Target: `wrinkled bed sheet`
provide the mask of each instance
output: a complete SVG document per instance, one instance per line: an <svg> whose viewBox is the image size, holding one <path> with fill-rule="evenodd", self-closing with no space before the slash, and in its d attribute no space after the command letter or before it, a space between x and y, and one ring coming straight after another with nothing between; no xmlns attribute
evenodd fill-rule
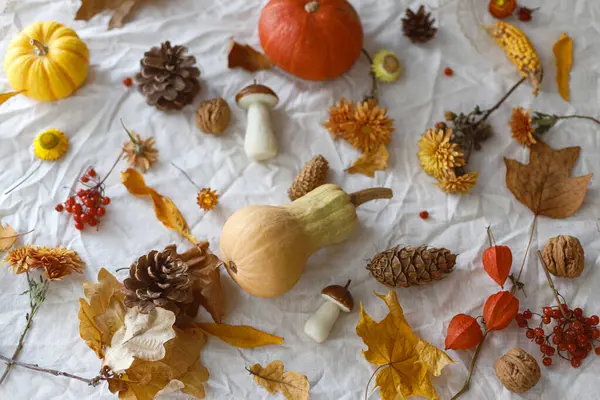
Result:
<svg viewBox="0 0 600 400"><path fill-rule="evenodd" d="M442 348L449 320L457 313L480 315L485 298L499 289L484 271L479 260L487 242L485 227L491 224L497 241L513 248L516 269L521 261L532 224L532 215L504 186L504 156L527 162L528 152L511 140L508 125L511 107L519 105L548 113L597 115L600 71L600 1L529 0L528 7L542 6L531 23L522 26L539 49L547 73L542 93L534 99L528 86L524 85L490 118L497 134L472 158L469 168L480 171L479 185L468 196L445 196L421 170L416 157L418 135L441 118L445 110L470 111L475 104L491 107L518 78L517 72L479 26L490 21L484 0L428 1L441 27L436 39L423 46L412 45L401 34L400 18L406 6L417 7L418 2L403 0L352 0L364 23L366 49L388 48L397 52L405 67L401 82L381 87L381 100L397 124L390 151L390 168L372 178L344 173L358 155L348 144L336 142L321 128L329 106L342 97L360 99L370 88L367 62L362 58L347 75L328 83L307 83L277 71L250 73L226 68L228 41L231 37L258 47L256 25L264 0L156 0L144 2L132 21L122 29L107 31L108 13L102 14L90 22L72 21L79 4L77 0L3 0L0 54L4 54L10 38L25 26L37 20L57 20L75 29L90 47L92 68L87 82L73 97L44 105L20 96L0 108L0 217L20 232L36 229L21 242L76 249L87 263L85 274L53 285L29 335L20 360L91 377L99 371L100 361L78 336L78 300L83 280L94 280L101 266L114 272L148 251L174 243L186 248L185 240L156 221L149 201L129 195L115 172L107 181L107 195L113 199L100 230L79 232L53 207L64 200L84 168L93 164L102 175L108 170L126 137L120 125L120 117L133 130L156 138L161 160L146 176L147 183L174 200L186 217L195 236L208 240L217 252L221 227L234 210L252 204L286 204L286 189L303 163L316 154L323 154L331 164L330 180L349 191L375 186L393 187L394 199L367 204L359 210L361 229L348 242L324 249L311 258L297 287L278 299L255 299L239 289L223 271L223 284L227 297L227 323L250 325L285 337L285 345L253 350L238 350L212 338L202 352L202 361L210 370L206 397L213 399L263 399L269 396L254 384L244 367L277 359L309 377L313 399L355 400L363 397L366 383L374 369L361 355L364 345L354 332L359 312L341 315L327 342L317 345L302 333L305 321L321 304L319 292L324 286L352 279L352 293L373 317L380 320L386 313L386 306L372 294L388 290L367 275L365 260L396 244L427 244L448 248L459 254L457 270L448 279L428 287L396 290L409 322L421 337ZM170 115L147 106L142 95L123 86L122 78L135 74L144 51L166 39L189 47L202 72L202 92L195 101L221 96L232 104L233 122L226 135L217 137L201 134L194 125L194 106ZM481 356L467 399L599 399L600 360L592 358L576 371L564 362L544 371L541 383L521 397L506 391L493 373L493 363L511 347L521 347L539 357L539 351L514 324L504 332L491 334ZM565 221L540 218L531 250L541 249L548 238L561 234L579 236L586 252L586 270L580 279L556 282L564 297L590 314L600 311L599 271L600 245L597 223L600 188L594 176L581 211ZM245 113L233 105L236 92L254 79L275 89L282 101L272 116L281 146L277 158L265 164L248 161L243 150ZM0 399L14 400L114 399L105 385L93 389L79 382L16 368L0 390ZM0 354L10 355L24 325L28 306L25 280L1 268L0 273ZM600 128L584 120L558 124L545 138L552 147L583 146L574 174L600 173ZM8 196L3 194L12 183L33 170L32 140L40 130L53 127L66 131L72 144L67 157L58 163L45 163L28 182ZM565 103L557 93L552 45L564 30L575 39L575 61L571 77L572 103ZM522 306L537 309L554 301L536 260L530 256L525 267L526 297L521 296ZM462 386L473 351L449 352L458 364L445 368L441 377L433 379L441 399L448 399ZM200 212L195 202L196 189L170 163L185 169L198 185L211 187L221 193L221 206L209 213ZM442 75L446 65L455 70L452 79ZM432 216L424 222L417 214L426 209ZM9 89L5 75L0 75L2 90ZM170 394L167 398L187 398L181 394Z"/></svg>

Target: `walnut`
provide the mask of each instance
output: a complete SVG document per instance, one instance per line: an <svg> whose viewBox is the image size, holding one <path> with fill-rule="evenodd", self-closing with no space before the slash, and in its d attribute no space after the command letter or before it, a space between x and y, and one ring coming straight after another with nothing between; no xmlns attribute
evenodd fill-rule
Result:
<svg viewBox="0 0 600 400"><path fill-rule="evenodd" d="M570 236L558 236L549 240L544 249L543 258L547 266L550 273L560 277L575 278L581 275L584 269L584 251L580 242L577 238Z"/></svg>
<svg viewBox="0 0 600 400"><path fill-rule="evenodd" d="M509 390L516 393L522 393L526 392L536 385L540 379L541 373L539 366L535 358L520 348L513 348L500 358L497 361L494 366L495 373L504 386Z"/></svg>
<svg viewBox="0 0 600 400"><path fill-rule="evenodd" d="M230 122L230 110L229 106L225 100L220 98L213 99L201 102L196 112L196 124L199 129L206 133L213 134L218 134L223 132L228 126Z"/></svg>

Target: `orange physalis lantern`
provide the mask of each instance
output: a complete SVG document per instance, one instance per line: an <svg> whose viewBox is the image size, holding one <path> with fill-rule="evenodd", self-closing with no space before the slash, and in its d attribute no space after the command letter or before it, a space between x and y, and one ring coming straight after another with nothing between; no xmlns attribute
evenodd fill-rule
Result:
<svg viewBox="0 0 600 400"><path fill-rule="evenodd" d="M481 341L483 336L481 328L476 319L466 314L457 314L451 321L448 327L448 331L445 343L446 349L459 350L465 350L477 346Z"/></svg>
<svg viewBox="0 0 600 400"><path fill-rule="evenodd" d="M519 304L519 300L514 295L507 291L502 291L490 296L486 301L484 308L484 314L483 316L487 331L504 330L514 319L518 312Z"/></svg>

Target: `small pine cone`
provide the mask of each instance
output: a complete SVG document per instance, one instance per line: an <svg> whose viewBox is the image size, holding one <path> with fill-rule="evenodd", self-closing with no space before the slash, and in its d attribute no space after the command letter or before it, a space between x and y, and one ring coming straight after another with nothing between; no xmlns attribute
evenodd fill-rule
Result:
<svg viewBox="0 0 600 400"><path fill-rule="evenodd" d="M288 191L289 198L293 201L305 195L316 188L324 184L329 169L328 162L323 156L317 155L305 164L305 165L294 180Z"/></svg>
<svg viewBox="0 0 600 400"><path fill-rule="evenodd" d="M124 280L124 286L122 290L125 295L125 305L130 308L137 308L142 313L147 314L156 307L168 309L178 315L183 306L193 302L193 277L189 272L190 267L183 257L177 253L175 244L167 247L161 252L154 250L140 258L130 266L130 277Z"/></svg>
<svg viewBox="0 0 600 400"><path fill-rule="evenodd" d="M139 91L145 96L148 104L153 105L162 110L179 110L191 103L200 90L200 86L197 78L200 76L200 70L195 66L196 62L195 57L187 55L187 48L183 46L172 46L170 42L166 41L159 47L154 47L146 53L140 62L142 70L135 75Z"/></svg>
<svg viewBox="0 0 600 400"><path fill-rule="evenodd" d="M431 13L425 13L425 6L420 6L416 14L410 9L406 9L406 17L402 19L403 31L404 35L410 39L414 43L424 43L432 39L437 34L437 28L433 27L435 19L431 18Z"/></svg>
<svg viewBox="0 0 600 400"><path fill-rule="evenodd" d="M428 248L427 246L413 247L405 247L397 246L375 256L368 264L366 268L376 280L385 285L391 287L405 287L426 285L434 281L441 280L453 271L456 261L456 255L452 254L450 250L446 249Z"/></svg>

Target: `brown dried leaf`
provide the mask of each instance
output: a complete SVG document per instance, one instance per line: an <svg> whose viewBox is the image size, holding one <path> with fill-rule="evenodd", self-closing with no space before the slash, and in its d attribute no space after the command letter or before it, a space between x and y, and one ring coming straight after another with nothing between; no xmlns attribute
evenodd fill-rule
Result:
<svg viewBox="0 0 600 400"><path fill-rule="evenodd" d="M356 174L360 173L373 178L375 175L375 171L385 170L388 166L389 153L383 144L379 149L371 153L363 154L347 171L351 174Z"/></svg>
<svg viewBox="0 0 600 400"><path fill-rule="evenodd" d="M271 69L274 65L264 54L257 51L249 45L242 45L232 40L230 41L230 49L228 57L228 68L242 68L250 72L254 72L260 70Z"/></svg>
<svg viewBox="0 0 600 400"><path fill-rule="evenodd" d="M3 227L0 222L0 251L6 251L12 247L16 241L18 236L17 232L8 224Z"/></svg>
<svg viewBox="0 0 600 400"><path fill-rule="evenodd" d="M82 0L81 6L76 13L75 20L89 20L96 15L105 10L114 10L112 17L109 23L109 29L122 27L128 17L132 14L134 7L145 0Z"/></svg>
<svg viewBox="0 0 600 400"><path fill-rule="evenodd" d="M211 315L214 321L218 323L222 322L224 314L224 299L222 293L220 279L220 269L221 261L215 255L210 252L208 242L202 242L197 245L199 252L205 258L199 268L189 271L195 278L193 288L194 301L189 308L188 316L195 317L198 309L201 304ZM187 262L186 257L192 256L196 253L193 249L183 254L183 259Z"/></svg>
<svg viewBox="0 0 600 400"><path fill-rule="evenodd" d="M217 337L227 343L239 348L252 348L270 345L281 345L284 339L280 337L263 332L252 327L243 325L237 326L224 324L206 323L197 323L193 326L200 329L206 334Z"/></svg>
<svg viewBox="0 0 600 400"><path fill-rule="evenodd" d="M559 150L554 150L540 140L531 146L530 163L525 165L511 159L504 159L507 167L506 184L516 198L530 209L535 214L555 218L566 218L575 213L582 205L592 174L573 178L569 177L571 171L579 157L581 147L572 147Z"/></svg>
<svg viewBox="0 0 600 400"><path fill-rule="evenodd" d="M282 361L273 361L264 368L259 364L255 364L248 369L254 377L254 381L260 386L264 388L271 394L280 393L288 400L308 400L310 385L306 376L294 371L290 371L284 372L284 365Z"/></svg>

